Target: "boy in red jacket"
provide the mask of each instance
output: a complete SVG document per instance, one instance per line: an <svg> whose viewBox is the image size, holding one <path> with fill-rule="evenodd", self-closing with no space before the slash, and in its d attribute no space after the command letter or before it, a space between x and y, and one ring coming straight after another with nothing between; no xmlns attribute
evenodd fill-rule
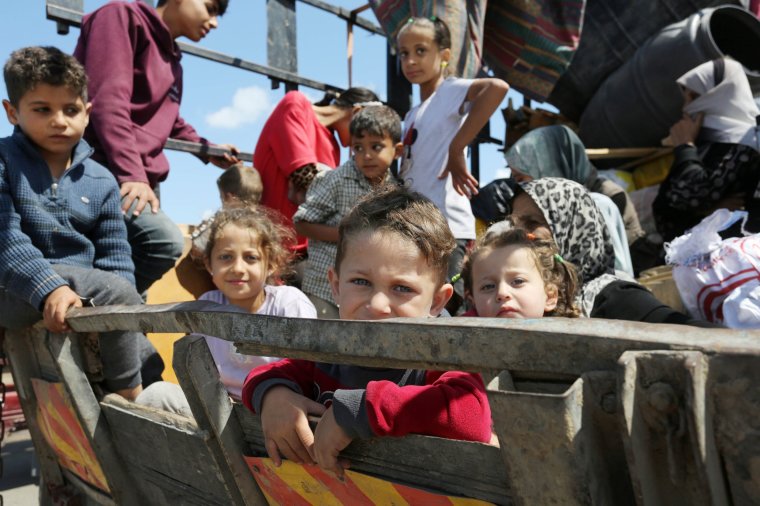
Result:
<svg viewBox="0 0 760 506"><path fill-rule="evenodd" d="M253 369L246 379L242 395L245 406L260 414L267 452L279 467L282 456L299 463L315 463L341 477L346 464L338 460L338 453L356 437L400 436L412 433L459 439L488 442L491 435L491 416L483 382L479 374L451 371L398 370L312 362L304 360L286 359ZM456 243L445 219L436 206L424 197L400 187L368 195L341 221L335 266L327 273L342 320L376 320L395 317L437 317L454 291L447 278L448 258ZM313 434L306 419L309 414L323 415Z"/></svg>
<svg viewBox="0 0 760 506"><path fill-rule="evenodd" d="M89 125L84 137L95 150L92 158L107 167L119 182L129 241L131 246L138 292L143 292L173 266L183 250L183 237L177 226L159 209L158 186L168 176L169 164L162 150L169 137L208 144L179 114L183 87L180 49L174 39L184 36L196 43L218 26L218 17L226 11L228 0L159 0L155 9L141 1L127 2L119 1L111 2L84 17L81 32L74 55L84 66L89 78L88 90L92 106ZM225 169L238 160L227 155L219 158L209 157L210 162Z"/></svg>

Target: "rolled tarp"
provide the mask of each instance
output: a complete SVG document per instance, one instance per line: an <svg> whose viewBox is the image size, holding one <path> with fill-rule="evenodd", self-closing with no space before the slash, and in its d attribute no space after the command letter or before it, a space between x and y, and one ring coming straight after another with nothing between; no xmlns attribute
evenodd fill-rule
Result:
<svg viewBox="0 0 760 506"><path fill-rule="evenodd" d="M747 10L732 4L701 10L679 22L669 25L653 36L636 51L631 59L620 67L603 82L581 115L579 135L588 148L640 147L657 146L668 135L670 127L680 118L683 99L675 80L687 71L702 63L719 57L728 56L740 62L744 67L756 95L760 89L760 20Z"/></svg>

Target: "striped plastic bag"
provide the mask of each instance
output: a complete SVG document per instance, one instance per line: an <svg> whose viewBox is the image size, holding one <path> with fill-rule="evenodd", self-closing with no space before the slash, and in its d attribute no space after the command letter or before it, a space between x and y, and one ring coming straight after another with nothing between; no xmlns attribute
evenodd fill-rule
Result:
<svg viewBox="0 0 760 506"><path fill-rule="evenodd" d="M719 232L725 230L741 220L746 220L748 212L719 209L685 234L665 245L667 263L674 265L673 276L685 306L693 316L738 329L760 328L760 233L725 239L720 238Z"/></svg>

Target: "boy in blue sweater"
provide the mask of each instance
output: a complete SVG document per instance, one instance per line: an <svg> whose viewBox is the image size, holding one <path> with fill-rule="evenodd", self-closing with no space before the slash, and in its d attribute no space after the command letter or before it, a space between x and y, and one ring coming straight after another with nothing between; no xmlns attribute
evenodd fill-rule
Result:
<svg viewBox="0 0 760 506"><path fill-rule="evenodd" d="M134 267L120 206L119 188L110 172L89 158L93 150L81 139L89 118L90 105L87 101L87 79L83 68L74 58L53 47L29 47L15 51L4 66L4 77L9 97L2 102L10 123L15 126L13 135L0 140L0 327L17 328L29 325L42 318L51 333L69 330L64 318L69 308L83 306L83 298L97 305L140 304L142 300L135 289ZM159 379L163 366L160 358L143 334L131 332L103 333L100 345L106 388L131 400L141 392L142 384Z"/></svg>

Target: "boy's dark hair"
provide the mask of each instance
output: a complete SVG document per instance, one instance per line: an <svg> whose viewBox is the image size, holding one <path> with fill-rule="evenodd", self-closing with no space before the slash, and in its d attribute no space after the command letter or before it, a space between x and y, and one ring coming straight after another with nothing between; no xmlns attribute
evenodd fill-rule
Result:
<svg viewBox="0 0 760 506"><path fill-rule="evenodd" d="M237 163L224 171L217 180L217 185L220 192L234 196L245 205L259 204L263 190L263 184L259 172L253 167L247 166L242 163Z"/></svg>
<svg viewBox="0 0 760 506"><path fill-rule="evenodd" d="M229 0L214 0L216 4L217 11L216 15L220 16L224 15L228 6ZM160 7L164 5L169 0L157 0L156 7Z"/></svg>
<svg viewBox="0 0 760 506"><path fill-rule="evenodd" d="M353 115L349 128L350 133L352 137L362 137L365 135L373 135L382 137L389 136L394 144L400 142L402 130L400 116L391 108L384 105L370 105L363 108Z"/></svg>
<svg viewBox="0 0 760 506"><path fill-rule="evenodd" d="M420 27L432 30L434 41L440 49L451 49L451 38L450 31L446 23L439 17L434 16L432 18L422 17L411 17L401 28L398 32L396 39L405 31L413 27Z"/></svg>
<svg viewBox="0 0 760 506"><path fill-rule="evenodd" d="M271 271L270 282L288 273L292 254L288 246L294 244L294 234L290 229L281 224L281 220L273 212L261 206L253 208L248 207L242 208L221 209L214 216L203 257L209 264L216 241L222 236L227 225L234 225L247 230L255 234L258 241L258 246L265 258L267 266Z"/></svg>
<svg viewBox="0 0 760 506"><path fill-rule="evenodd" d="M72 56L67 54L55 47L48 46L44 47L34 46L18 49L11 54L4 67L4 78L10 103L14 106L18 106L20 99L39 84L45 84L53 86L65 86L82 98L83 102L87 103L87 75L82 65Z"/></svg>
<svg viewBox="0 0 760 506"><path fill-rule="evenodd" d="M456 242L446 220L438 208L428 199L420 194L398 186L394 185L384 187L365 196L342 220L339 227L339 236L335 261L335 269L339 274L339 268L346 251L347 245L352 238L366 231L393 232L414 243L428 263L436 272L440 284L447 282L449 256L456 246Z"/></svg>
<svg viewBox="0 0 760 506"><path fill-rule="evenodd" d="M531 233L522 228L505 228L513 225L507 225L497 230L488 232L478 240L475 246L465 259L461 273L465 288L465 293L469 295L473 294L473 264L483 252L509 246L516 246L529 248L546 287L553 287L556 291L558 300L555 308L545 316L576 317L580 315L579 309L575 303L575 299L579 284L577 271L574 265L561 257L555 242L537 238Z"/></svg>
<svg viewBox="0 0 760 506"><path fill-rule="evenodd" d="M367 102L375 102L380 100L375 93L367 88L358 87L354 87L348 89L341 93L332 90L328 90L319 102L313 104L317 106L323 106L334 105L341 108L353 108L355 105Z"/></svg>

